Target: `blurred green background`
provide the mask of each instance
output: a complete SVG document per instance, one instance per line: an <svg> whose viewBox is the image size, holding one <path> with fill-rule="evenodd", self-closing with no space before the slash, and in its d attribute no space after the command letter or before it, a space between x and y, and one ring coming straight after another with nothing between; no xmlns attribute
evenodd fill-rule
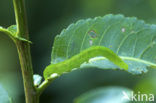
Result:
<svg viewBox="0 0 156 103"><path fill-rule="evenodd" d="M29 28L30 38L33 43L31 46L33 65L34 69L34 73L42 75L44 69L50 62L51 51L54 37L58 34L71 23L83 18L83 19L91 17L102 16L110 13L117 14L123 14L126 16L134 16L147 22L152 24L156 23L156 0L43 0L26 0L26 7L27 11ZM74 98L87 91L98 87L111 86L124 86L132 89L138 91L152 93L156 94L156 70L151 70L146 74L135 76L126 72L120 71L89 69L86 70L78 70L64 75L54 81L42 95L40 99L41 103L73 103ZM23 86L18 56L15 45L13 43L9 38L2 33L0 33L0 82L5 88L9 93L15 103L24 103L24 97ZM13 9L12 0L0 0L0 25L4 27L8 27L10 25L15 24L14 12Z"/></svg>

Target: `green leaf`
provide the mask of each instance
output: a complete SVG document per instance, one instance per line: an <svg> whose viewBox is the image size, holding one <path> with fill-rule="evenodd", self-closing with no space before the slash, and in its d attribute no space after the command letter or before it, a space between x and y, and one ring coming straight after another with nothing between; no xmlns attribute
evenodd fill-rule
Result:
<svg viewBox="0 0 156 103"><path fill-rule="evenodd" d="M100 88L93 90L92 90L88 92L83 94L77 98L75 99L75 103L126 103L130 102L131 96L131 94L132 90L126 88L120 87L103 87L105 88ZM129 98L126 98L127 97Z"/></svg>
<svg viewBox="0 0 156 103"><path fill-rule="evenodd" d="M8 94L4 88L3 88L1 84L0 85L0 103L10 103L10 100Z"/></svg>
<svg viewBox="0 0 156 103"><path fill-rule="evenodd" d="M150 25L141 20L138 20L134 17L125 17L122 15L114 15L110 14L103 17L97 17L93 19L81 20L75 23L76 24L71 24L68 28L63 30L60 35L57 35L54 42L51 59L51 63L50 65L56 64L69 59L70 58L93 46L99 46L106 47L110 49L115 53L123 60L128 64L128 70L125 71L127 71L134 74L139 74L144 73L148 71L147 68L156 68L156 25ZM100 56L92 58L87 62L83 63L80 67L81 68L90 68L111 69L121 69L121 68L108 60L104 57L98 57ZM64 68L50 68L54 70L49 71L50 74L54 73L59 70ZM65 69L63 73L67 72ZM87 55L83 57L84 59ZM45 69L46 72L49 72Z"/></svg>
<svg viewBox="0 0 156 103"><path fill-rule="evenodd" d="M7 29L0 26L0 32L3 32L7 35L12 39L15 40L15 39L20 40L25 42L32 43L31 41L24 39L26 38L19 37L15 34L17 34L17 26L15 25L11 25L11 26L7 28Z"/></svg>

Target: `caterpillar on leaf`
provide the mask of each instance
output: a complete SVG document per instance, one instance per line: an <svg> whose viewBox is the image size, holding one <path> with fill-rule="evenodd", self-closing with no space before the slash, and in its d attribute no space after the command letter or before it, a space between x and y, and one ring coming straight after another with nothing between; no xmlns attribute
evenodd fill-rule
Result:
<svg viewBox="0 0 156 103"><path fill-rule="evenodd" d="M82 63L86 62L90 59L94 57L101 56L105 57L116 65L123 69L127 70L128 69L128 65L119 57L111 50L108 48L101 46L93 46L89 48L80 52L80 53L62 62L55 64L51 64L45 68L44 73L44 78L47 79L51 74L56 73L59 75L60 75L66 72L70 72L71 70L75 68L79 68Z"/></svg>

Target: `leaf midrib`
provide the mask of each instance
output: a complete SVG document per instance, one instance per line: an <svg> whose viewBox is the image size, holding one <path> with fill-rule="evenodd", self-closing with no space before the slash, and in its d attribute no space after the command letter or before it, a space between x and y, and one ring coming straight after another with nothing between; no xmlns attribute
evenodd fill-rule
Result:
<svg viewBox="0 0 156 103"><path fill-rule="evenodd" d="M119 57L123 60L129 60L138 62L143 63L147 65L150 65L150 67L156 67L156 64L148 61L137 58L130 57L120 56ZM90 59L90 63L91 62L99 60L103 60L107 58L104 57L97 57Z"/></svg>

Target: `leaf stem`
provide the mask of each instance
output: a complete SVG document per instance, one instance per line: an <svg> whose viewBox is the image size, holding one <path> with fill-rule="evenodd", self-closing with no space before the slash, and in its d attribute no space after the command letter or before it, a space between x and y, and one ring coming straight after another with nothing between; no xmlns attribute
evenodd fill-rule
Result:
<svg viewBox="0 0 156 103"><path fill-rule="evenodd" d="M56 79L56 78L60 76L61 75L56 74L58 73L53 73L50 77L46 79L38 86L37 90L40 95L52 82Z"/></svg>
<svg viewBox="0 0 156 103"><path fill-rule="evenodd" d="M38 93L40 94L50 85L53 80L44 80L39 86L37 89Z"/></svg>
<svg viewBox="0 0 156 103"><path fill-rule="evenodd" d="M15 43L16 44L19 56L20 64L21 64L21 68L23 79L25 94L26 103L39 103L39 95L36 90L33 83L33 72L31 56L30 51L30 44L27 42L25 42L21 40L16 40ZM24 0L13 0L15 14L17 27L17 32L16 36L19 37L25 38L25 39L29 40L28 29L27 25L26 12L24 4Z"/></svg>

